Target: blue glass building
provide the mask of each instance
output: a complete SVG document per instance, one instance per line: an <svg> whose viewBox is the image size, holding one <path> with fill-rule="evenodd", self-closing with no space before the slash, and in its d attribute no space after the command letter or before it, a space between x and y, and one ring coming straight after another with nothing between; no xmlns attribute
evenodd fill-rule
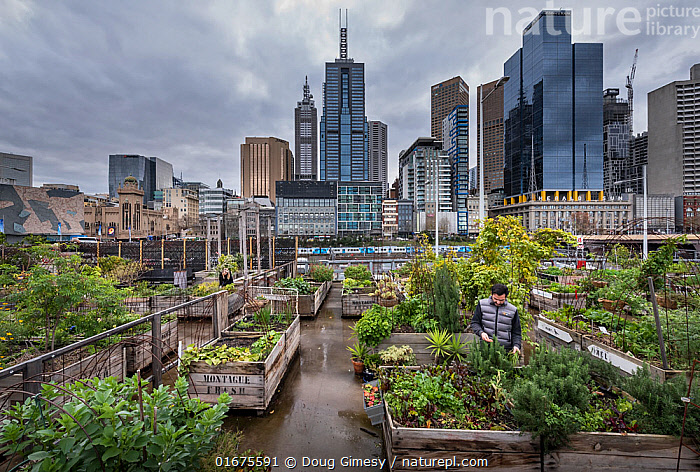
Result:
<svg viewBox="0 0 700 472"><path fill-rule="evenodd" d="M468 234L468 211L467 202L470 187L469 176L469 105L459 105L454 107L443 121L442 135L443 141L443 150L448 153L451 171L451 189L453 208L457 213L457 229L459 234Z"/></svg>
<svg viewBox="0 0 700 472"><path fill-rule="evenodd" d="M320 125L320 181L369 181L369 160L368 156L369 136L368 122L365 110L365 94L364 63L357 63L352 59L347 57L347 28L341 28L340 57L333 62L326 63L323 90L323 112Z"/></svg>
<svg viewBox="0 0 700 472"><path fill-rule="evenodd" d="M504 87L504 180L505 196L512 203L532 199L597 199L603 195L603 105L601 92L603 85L603 43L571 43L571 11L562 10L541 12L523 31L523 46L504 64L504 75L511 77ZM577 196L582 190L585 195Z"/></svg>

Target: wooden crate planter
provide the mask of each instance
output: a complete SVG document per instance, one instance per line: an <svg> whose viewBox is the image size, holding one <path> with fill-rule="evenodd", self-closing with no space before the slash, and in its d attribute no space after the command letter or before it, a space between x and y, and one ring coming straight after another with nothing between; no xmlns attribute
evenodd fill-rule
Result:
<svg viewBox="0 0 700 472"><path fill-rule="evenodd" d="M298 350L300 345L300 324L298 315L282 336L272 351L264 361L256 362L229 362L216 366L211 366L202 361L191 362L189 373L189 392L191 396L195 396L206 403L215 404L219 395L225 392L232 396L231 409L243 409L266 410L276 390ZM227 338L218 338L214 343ZM250 336L249 332L241 335Z"/></svg>
<svg viewBox="0 0 700 472"><path fill-rule="evenodd" d="M565 327L543 316L534 315L534 328L535 342L540 343L545 343L550 346L558 349L562 347L578 350L582 350L583 335L575 331Z"/></svg>
<svg viewBox="0 0 700 472"><path fill-rule="evenodd" d="M679 375L689 375L688 371L668 369L664 369L629 355L619 350L597 341L594 336L584 335L582 341L582 347L589 352L595 357L599 358L617 367L622 376L630 376L647 364L649 368L651 376L662 382L672 377Z"/></svg>
<svg viewBox="0 0 700 472"><path fill-rule="evenodd" d="M664 471L675 470L680 440L674 436L607 433L578 433L570 437L570 447L562 447L547 455L541 455L539 441L532 438L531 434L514 431L495 431L411 428L400 427L394 424L386 406L383 427L383 436L390 470L394 472L413 472L417 470L447 470L445 460L455 460L448 468L452 471L472 471L478 466L489 470L530 471L634 470L639 471ZM700 458L687 448L683 448L680 470L688 471L700 469ZM434 461L432 466L426 466L424 461Z"/></svg>
<svg viewBox="0 0 700 472"><path fill-rule="evenodd" d="M529 305L542 311L554 311L569 305L579 308L585 308L587 293L583 292L577 293L566 293L550 292L545 290L533 289L531 293L530 301Z"/></svg>
<svg viewBox="0 0 700 472"><path fill-rule="evenodd" d="M153 346L151 332L131 337L126 340L127 345L126 350L126 367L128 375L134 374L139 369L143 370L152 364L152 352ZM176 352L178 347L178 324L177 320L172 320L161 326L161 331L162 351L163 357L169 357L173 360L177 357L171 354Z"/></svg>
<svg viewBox="0 0 700 472"><path fill-rule="evenodd" d="M316 288L315 293L308 295L298 295L298 309L300 317L316 317L320 308L328 294L332 285L331 280L320 284L312 283L311 285Z"/></svg>
<svg viewBox="0 0 700 472"><path fill-rule="evenodd" d="M411 347L416 357L416 365L422 365L435 363L435 359L432 355L429 348L429 343L427 339L427 333L392 333L389 337L383 340L377 347L377 351L385 349L392 345L400 347L400 346L407 345ZM469 343L477 339L473 333L461 333L461 341L467 344L467 350L469 347Z"/></svg>
<svg viewBox="0 0 700 472"><path fill-rule="evenodd" d="M378 297L370 294L375 291L375 289L367 287L348 294L343 294L341 299L342 309L341 318L357 318L361 317L362 313L378 302Z"/></svg>

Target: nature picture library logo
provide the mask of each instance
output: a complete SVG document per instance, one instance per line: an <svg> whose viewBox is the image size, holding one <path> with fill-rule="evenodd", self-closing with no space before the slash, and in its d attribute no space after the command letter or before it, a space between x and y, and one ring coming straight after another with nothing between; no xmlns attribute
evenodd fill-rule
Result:
<svg viewBox="0 0 700 472"><path fill-rule="evenodd" d="M545 10L571 13L572 21L565 24L566 31L573 35L605 35L619 33L629 36L639 35L689 37L695 39L700 36L700 6L682 6L658 3L654 6L617 8L610 6L593 8L589 7L577 8L573 10L555 8L553 0L547 0ZM507 7L485 8L486 35L507 35L520 34L540 14L541 9L526 6L517 9ZM558 35L562 28L546 20L544 27L549 34ZM530 28L525 34L540 34L539 28Z"/></svg>

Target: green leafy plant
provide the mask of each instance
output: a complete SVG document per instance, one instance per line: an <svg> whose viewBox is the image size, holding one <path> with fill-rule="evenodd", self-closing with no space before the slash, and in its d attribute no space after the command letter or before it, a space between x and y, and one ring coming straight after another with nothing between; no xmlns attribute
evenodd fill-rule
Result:
<svg viewBox="0 0 700 472"><path fill-rule="evenodd" d="M451 333L444 329L435 329L437 330L427 332L426 340L428 341L431 354L439 362L446 359L450 354L449 348Z"/></svg>
<svg viewBox="0 0 700 472"><path fill-rule="evenodd" d="M217 264L214 269L217 274L221 274L224 268L228 269L232 276L238 271L239 267L239 263L236 256L232 255L220 255Z"/></svg>
<svg viewBox="0 0 700 472"><path fill-rule="evenodd" d="M354 334L360 342L364 343L371 347L376 347L381 341L389 336L393 328L393 323L391 318L392 310L378 305L373 305L370 309L366 310L355 324L353 328Z"/></svg>
<svg viewBox="0 0 700 472"><path fill-rule="evenodd" d="M195 297L203 297L217 292L222 290L218 282L206 282L195 286L192 290L192 295Z"/></svg>
<svg viewBox="0 0 700 472"><path fill-rule="evenodd" d="M360 264L358 265L352 265L346 268L344 272L345 278L349 278L353 279L357 281L372 281L372 275L367 266Z"/></svg>
<svg viewBox="0 0 700 472"><path fill-rule="evenodd" d="M317 264L316 265L312 265L309 271L309 275L313 281L319 283L328 282L333 280L334 272L332 267L327 265Z"/></svg>
<svg viewBox="0 0 700 472"><path fill-rule="evenodd" d="M367 345L363 342L357 341L351 346L347 346L347 349L351 354L352 359L356 361L364 361L367 356L369 355L370 351Z"/></svg>
<svg viewBox="0 0 700 472"><path fill-rule="evenodd" d="M415 365L416 358L412 348L407 345L398 346L392 345L381 351L379 353L382 365Z"/></svg>
<svg viewBox="0 0 700 472"><path fill-rule="evenodd" d="M139 385L135 376L120 383L111 378L84 380L62 386L43 385L41 395L11 407L4 412L6 419L0 428L0 440L2 452L20 454L35 462L33 470L60 471L79 470L138 471L193 470L198 469L200 457L211 449L227 411L230 398L225 392L219 397L217 406L210 406L187 396L187 382L182 378L176 379L174 388L162 386L150 393L145 380ZM59 398L67 399L59 409Z"/></svg>
<svg viewBox="0 0 700 472"><path fill-rule="evenodd" d="M298 295L307 295L315 293L315 288L310 285L308 281L304 280L303 277L299 276L294 278L290 277L284 278L275 282L274 286L277 287L297 290Z"/></svg>
<svg viewBox="0 0 700 472"><path fill-rule="evenodd" d="M479 340L475 340L471 345L468 353L466 356L466 361L477 374L482 377L489 377L495 375L498 371L503 372L507 375L511 374L517 362L517 356L507 352L503 346L497 342L483 342Z"/></svg>

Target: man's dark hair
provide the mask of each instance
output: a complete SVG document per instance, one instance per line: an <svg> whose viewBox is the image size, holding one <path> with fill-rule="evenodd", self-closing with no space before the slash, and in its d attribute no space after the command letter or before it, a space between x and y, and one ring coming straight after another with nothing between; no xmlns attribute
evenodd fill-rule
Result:
<svg viewBox="0 0 700 472"><path fill-rule="evenodd" d="M507 296L509 292L508 288L505 284L497 283L492 286L491 292L492 294L501 295L505 295Z"/></svg>

